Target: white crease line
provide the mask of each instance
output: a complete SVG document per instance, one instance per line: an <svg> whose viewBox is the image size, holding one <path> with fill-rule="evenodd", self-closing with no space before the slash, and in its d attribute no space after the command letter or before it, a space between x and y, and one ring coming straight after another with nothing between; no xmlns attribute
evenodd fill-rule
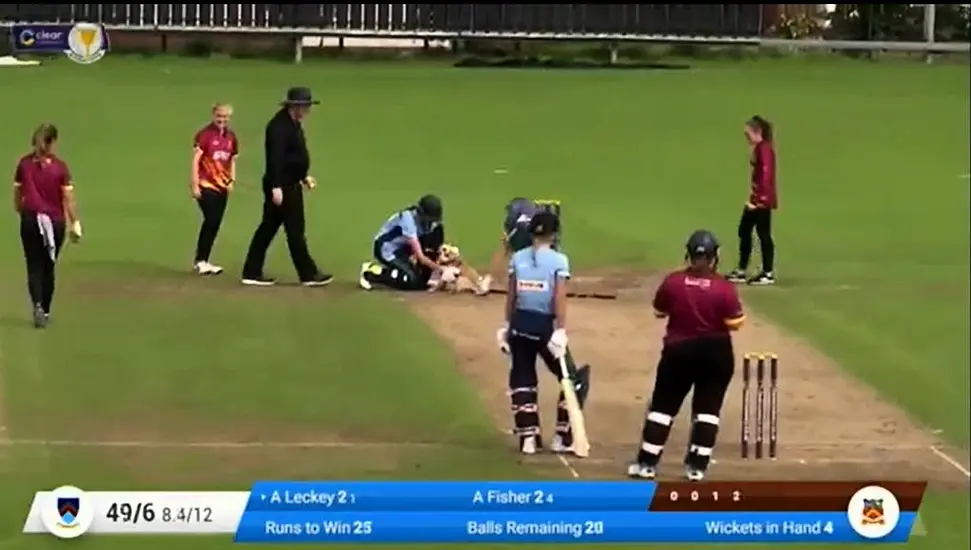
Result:
<svg viewBox="0 0 971 550"><path fill-rule="evenodd" d="M957 460L935 446L930 446L929 449L936 455L959 471L967 478L971 479L971 471Z"/></svg>
<svg viewBox="0 0 971 550"><path fill-rule="evenodd" d="M571 464L564 455L558 453L559 460L569 471L575 480L581 478L578 472Z"/></svg>
<svg viewBox="0 0 971 550"><path fill-rule="evenodd" d="M571 464L563 454L556 454L560 462L571 474L574 479L579 479L580 477L578 472ZM509 436L514 435L514 431L511 429L499 429L498 432L504 436Z"/></svg>

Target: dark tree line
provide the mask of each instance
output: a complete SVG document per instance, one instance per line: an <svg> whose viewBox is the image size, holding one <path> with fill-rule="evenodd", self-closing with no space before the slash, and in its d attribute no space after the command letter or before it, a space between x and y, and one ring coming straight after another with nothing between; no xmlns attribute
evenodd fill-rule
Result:
<svg viewBox="0 0 971 550"><path fill-rule="evenodd" d="M919 41L924 40L924 6L905 4L836 4L837 8L830 16L829 25L824 34L843 39L856 40ZM936 4L935 40L943 42L967 42L971 37L971 10L966 6L958 4Z"/></svg>

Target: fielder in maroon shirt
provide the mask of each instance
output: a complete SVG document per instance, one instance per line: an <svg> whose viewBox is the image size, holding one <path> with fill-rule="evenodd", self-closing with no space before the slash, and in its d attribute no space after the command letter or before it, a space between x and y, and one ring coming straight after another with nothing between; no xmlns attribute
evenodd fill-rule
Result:
<svg viewBox="0 0 971 550"><path fill-rule="evenodd" d="M230 105L218 102L212 109L212 121L195 134L193 141L193 154L191 170L191 192L203 215L203 221L198 234L194 262L194 271L201 275L212 275L221 273L224 269L210 262L210 255L219 231L228 202L228 196L235 182L236 170L236 161L239 151L239 141L229 125L233 111Z"/></svg>
<svg viewBox="0 0 971 550"><path fill-rule="evenodd" d="M747 122L744 130L746 138L751 147L751 182L749 198L744 208L738 227L739 251L737 268L728 275L728 279L733 282L754 285L770 285L775 283L774 265L775 249L772 233L772 211L778 208L776 176L776 156L774 147L772 123L757 114ZM752 278L747 275L753 244L752 234L754 229L760 244L762 263L762 270Z"/></svg>
<svg viewBox="0 0 971 550"><path fill-rule="evenodd" d="M684 462L684 475L688 481L700 481L704 479L715 446L723 401L734 371L734 356L731 333L743 324L745 317L735 286L717 273L719 243L710 231L700 230L691 235L686 246L687 267L666 276L657 290L653 303L656 316L668 320L651 400L643 427L636 460L627 469L631 478L654 479L672 424L690 390L694 389L691 407L693 423L688 447Z"/></svg>
<svg viewBox="0 0 971 550"><path fill-rule="evenodd" d="M33 151L19 159L15 170L13 201L15 210L20 216L20 234L26 266L29 293L33 310L34 325L38 328L45 328L49 321L55 286L55 267L66 233L75 241L80 240L82 232L75 201L70 170L65 162L56 156L55 149L59 133L55 126L46 124L39 127L32 136Z"/></svg>

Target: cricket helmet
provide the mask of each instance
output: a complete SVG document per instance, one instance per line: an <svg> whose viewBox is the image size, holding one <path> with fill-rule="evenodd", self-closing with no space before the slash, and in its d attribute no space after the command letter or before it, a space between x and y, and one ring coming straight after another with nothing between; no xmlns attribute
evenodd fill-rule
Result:
<svg viewBox="0 0 971 550"><path fill-rule="evenodd" d="M719 244L715 236L711 231L705 230L697 230L690 235L686 244L686 253L688 258L695 259L701 258L714 259L718 256Z"/></svg>
<svg viewBox="0 0 971 550"><path fill-rule="evenodd" d="M443 208L441 199L437 196L432 194L427 194L420 198L416 206L417 213L424 219L430 221L441 221L443 217Z"/></svg>
<svg viewBox="0 0 971 550"><path fill-rule="evenodd" d="M522 197L518 197L511 200L506 207L507 216L517 218L523 215L530 217L534 214L537 209L536 205L532 200Z"/></svg>

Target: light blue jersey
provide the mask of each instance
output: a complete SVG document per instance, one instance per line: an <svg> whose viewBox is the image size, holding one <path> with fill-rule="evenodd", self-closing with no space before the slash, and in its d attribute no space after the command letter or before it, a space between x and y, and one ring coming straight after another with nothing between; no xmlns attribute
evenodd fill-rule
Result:
<svg viewBox="0 0 971 550"><path fill-rule="evenodd" d="M515 277L516 282L515 293L515 308L517 312L531 313L551 317L555 315L554 304L556 283L570 278L569 260L566 255L546 247L537 248L529 247L516 252L510 259L509 274Z"/></svg>
<svg viewBox="0 0 971 550"><path fill-rule="evenodd" d="M375 247L379 253L380 257L386 261L391 261L395 259L396 252L408 244L408 240L420 238L420 228L414 210L407 209L395 213L384 223L375 237Z"/></svg>

